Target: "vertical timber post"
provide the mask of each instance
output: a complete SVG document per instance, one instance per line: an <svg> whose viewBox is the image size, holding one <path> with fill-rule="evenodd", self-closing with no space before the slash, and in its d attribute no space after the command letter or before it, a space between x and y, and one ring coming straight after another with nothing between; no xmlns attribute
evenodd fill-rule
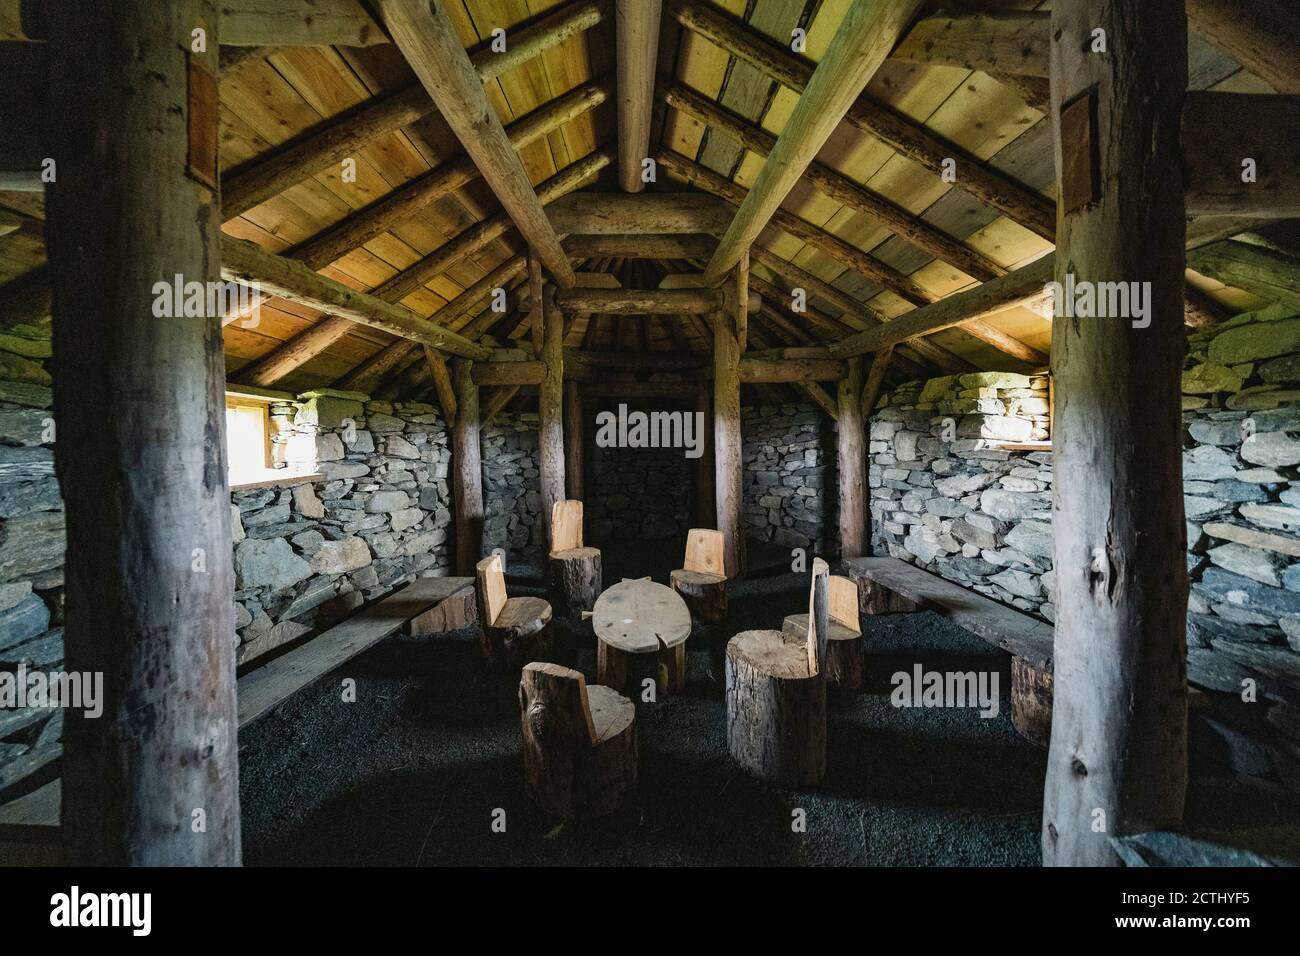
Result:
<svg viewBox="0 0 1300 956"><path fill-rule="evenodd" d="M740 391L739 370L741 347L739 335L746 317L746 300L737 296L737 288L741 283L738 269L725 284L725 307L713 316L714 334L714 430L715 492L717 528L724 535L724 560L726 576L734 579L743 575L745 568L745 545L743 523L743 459L740 414Z"/></svg>
<svg viewBox="0 0 1300 956"><path fill-rule="evenodd" d="M839 507L839 539L841 560L864 555L865 511L865 466L866 454L862 402L863 380L862 357L856 356L846 361L847 371L838 384L838 438L837 442Z"/></svg>
<svg viewBox="0 0 1300 956"><path fill-rule="evenodd" d="M564 381L564 423L563 427L566 452L565 459L565 483L567 498L575 500L583 500L584 470L584 435L582 398L577 380Z"/></svg>
<svg viewBox="0 0 1300 956"><path fill-rule="evenodd" d="M1054 666L1055 699L1043 812L1042 858L1045 865L1119 865L1109 837L1181 824L1187 778L1185 632L1187 595L1186 540L1181 484L1180 378L1186 346L1183 325L1185 223L1180 134L1181 101L1188 81L1186 21L1183 0L1073 0L1052 10L1051 87L1058 187L1057 281L1145 283L1146 315L1080 319L1057 313L1053 322L1052 365L1056 401L1053 497L1054 558L1058 587Z"/></svg>
<svg viewBox="0 0 1300 956"><path fill-rule="evenodd" d="M695 527L712 529L716 527L716 514L714 486L713 435L711 388L708 383L702 382L697 386L695 408L702 447L700 457L696 460L695 475Z"/></svg>
<svg viewBox="0 0 1300 956"><path fill-rule="evenodd" d="M48 189L48 239L53 288L56 456L67 521L66 669L103 677L103 715L92 720L69 708L64 733L62 820L67 862L76 865L237 865L241 863L230 508L224 425L224 358L219 315L159 314L155 283L218 281L220 205L217 163L217 8L210 0L122 0L113 4L57 3L50 16L49 141L58 179ZM203 30L203 52L192 50L194 30Z"/></svg>
<svg viewBox="0 0 1300 956"><path fill-rule="evenodd" d="M563 317L554 300L554 285L547 284L544 294L542 356L545 366L545 375L539 389L539 463L543 529L543 538L549 551L551 514L555 503L565 498L565 455L563 427L564 380L563 373Z"/></svg>
<svg viewBox="0 0 1300 956"><path fill-rule="evenodd" d="M452 361L453 384L455 389L457 410L452 435L452 464L454 519L456 542L456 575L473 577L476 565L482 556L484 512L481 463L479 389L472 379L472 360L458 357Z"/></svg>

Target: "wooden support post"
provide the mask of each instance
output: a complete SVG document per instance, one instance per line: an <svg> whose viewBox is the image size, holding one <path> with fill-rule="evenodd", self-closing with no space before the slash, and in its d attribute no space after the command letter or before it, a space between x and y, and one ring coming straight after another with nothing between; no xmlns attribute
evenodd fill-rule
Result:
<svg viewBox="0 0 1300 956"><path fill-rule="evenodd" d="M563 428L564 379L563 334L563 316L555 306L551 295L545 295L543 313L543 339L542 358L546 366L545 375L539 389L539 463L542 510L548 545L550 536L549 522L555 503L565 499L565 454ZM547 292L553 292L553 287L548 286Z"/></svg>
<svg viewBox="0 0 1300 956"><path fill-rule="evenodd" d="M472 377L472 361L457 357L453 362L453 381L456 393L457 413L452 433L452 464L454 519L456 542L456 574L466 576L473 575L481 556L484 513L481 466L479 403L479 390Z"/></svg>
<svg viewBox="0 0 1300 956"><path fill-rule="evenodd" d="M739 378L740 346L733 317L724 311L713 316L714 336L714 427L715 493L717 529L723 533L725 542L725 572L728 579L743 576L745 564L745 546L743 524L743 463L740 412L740 382Z"/></svg>
<svg viewBox="0 0 1300 956"><path fill-rule="evenodd" d="M841 559L863 556L865 552L866 494L866 455L864 421L861 400L863 388L862 359L856 357L849 360L847 371L838 386L838 433L837 450L839 505L839 539Z"/></svg>
<svg viewBox="0 0 1300 956"><path fill-rule="evenodd" d="M55 454L67 520L65 665L68 672L103 675L102 716L89 720L79 708L67 708L63 736L62 817L66 862L76 866L237 866L241 860L229 491L224 436L224 360L218 315L156 317L153 284L162 281L214 282L219 274L218 144L216 5L208 0L124 0L110 5L64 1L51 5L48 143L59 170L59 187L47 192L49 258L54 296L55 413L60 429ZM199 22L213 30L205 54L189 53L187 38ZM201 833L192 824L200 810L206 824Z"/></svg>
<svg viewBox="0 0 1300 956"><path fill-rule="evenodd" d="M576 381L566 380L564 384L564 421L563 426L565 449L565 484L567 498L574 500L583 501L584 481L584 435L582 398L579 385Z"/></svg>
<svg viewBox="0 0 1300 956"><path fill-rule="evenodd" d="M696 460L694 489L695 509L695 525L700 528L716 529L716 506L714 489L713 432L711 390L707 383L701 383L696 387L695 400L695 412L703 446L701 456Z"/></svg>
<svg viewBox="0 0 1300 956"><path fill-rule="evenodd" d="M445 422L453 426L457 419L457 404L449 370L442 354L425 345L424 355Z"/></svg>
<svg viewBox="0 0 1300 956"><path fill-rule="evenodd" d="M616 38L616 61L618 93L619 186L625 193L643 192L642 163L649 155L649 144L657 54L660 32L661 0L615 0Z"/></svg>
<svg viewBox="0 0 1300 956"><path fill-rule="evenodd" d="M1181 824L1187 779L1185 625L1188 588L1183 500L1168 489L1181 487L1180 380L1186 348L1183 323L1185 229L1179 116L1188 78L1186 23L1182 0L1075 0L1052 9L1051 75L1060 216L1056 282L1149 282L1147 324L1124 318L1054 318L1052 360L1056 400L1053 497L1054 564L1058 580L1054 668L1055 704L1042 819L1044 865L1118 865L1110 838L1147 830L1176 829ZM1093 134L1081 143L1069 116L1080 109ZM1091 53L1091 39L1099 28L1110 38L1106 55Z"/></svg>

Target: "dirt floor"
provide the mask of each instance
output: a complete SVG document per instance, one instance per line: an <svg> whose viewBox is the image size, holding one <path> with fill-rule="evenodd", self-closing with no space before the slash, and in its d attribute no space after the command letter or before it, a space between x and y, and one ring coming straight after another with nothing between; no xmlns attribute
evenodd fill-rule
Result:
<svg viewBox="0 0 1300 956"><path fill-rule="evenodd" d="M636 797L623 812L595 823L561 824L535 809L524 794L516 676L486 674L475 638L458 634L418 643L400 638L377 647L241 733L241 786L245 861L250 864L520 865L526 864L613 865L1037 865L1045 753L1017 737L1011 725L1009 656L930 613L871 618L867 624L868 686L860 695L833 693L829 705L828 775L820 788L802 793L759 784L732 764L725 749L725 702L709 675L708 648L690 646L687 693L637 705L641 779ZM897 709L890 704L890 676L919 662L927 670L996 672L1000 694L999 714L986 720L973 708ZM777 573L745 580L732 590L729 630L779 626L784 615L806 611L807 574ZM664 582L680 556L641 544L605 555L605 583L647 573ZM1188 806L1214 824L1240 798L1218 780ZM596 660L590 628L562 639L561 658L592 676ZM356 679L357 702L341 701L344 677ZM806 833L792 832L795 809L806 811ZM497 810L504 810L505 832L493 832Z"/></svg>

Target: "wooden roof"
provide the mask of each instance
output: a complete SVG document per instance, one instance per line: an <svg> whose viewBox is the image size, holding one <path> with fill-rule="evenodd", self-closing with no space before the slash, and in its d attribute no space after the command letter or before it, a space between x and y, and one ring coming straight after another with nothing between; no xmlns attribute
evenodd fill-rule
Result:
<svg viewBox="0 0 1300 956"><path fill-rule="evenodd" d="M711 176L717 189L752 186L765 157L736 139L736 124L751 127L750 138L780 134L800 95L685 21L692 9L788 52L793 30L807 31L802 59L812 65L824 55L852 0L684 0L663 5L650 151L660 162L651 192L695 190ZM761 234L750 268L765 307L752 321L754 348L799 345L828 339L827 328L863 328L855 303L888 319L979 282L803 177L781 206L804 236L770 223ZM518 155L535 187L566 171L587 171L582 190L616 192L615 28L610 0L454 0L442 6L476 65L487 62L494 29L504 28L508 45L562 18L576 25L563 40L485 80L488 101L506 128L534 126ZM220 154L225 190L294 147L353 120L395 93L416 103L424 93L396 45L224 47L220 92ZM417 119L375 135L353 152L355 179L337 161L256 203L225 223L225 232L290 257L462 160L464 150L442 116L427 103ZM974 69L890 58L870 81L866 95L1051 201L1054 189L1051 129L1021 84ZM818 155L817 164L921 222L1005 272L1051 250L1052 243L851 123L842 121ZM319 272L358 290L375 290L502 210L485 181L471 174L449 191L317 266ZM502 345L529 333L517 307L501 316L485 312L487 298L464 294L486 278L526 288L525 244L515 229L506 229L413 286L401 304L450 328L486 334ZM903 347L900 378L964 368L1025 370L1050 349L1051 322L1026 308L1014 307L984 320L1025 348L1017 358L958 327L935 333L927 355ZM572 321L565 343L591 350L678 352L709 350L706 327L689 317L596 315ZM392 384L421 354L416 348L369 383L358 372L397 341L392 334L353 323L321 351L272 383L289 392L331 384ZM256 326L235 321L223 330L230 381L245 381L250 368L323 319L315 309L278 299L263 307ZM40 194L0 192L0 209L22 214L6 234L0 219L0 284L21 279L43 263ZM1271 88L1195 36L1190 45L1192 88L1270 93ZM624 287L655 288L666 274L701 270L702 259L652 260L605 256L575 262L578 271L611 273ZM911 301L846 263L855 251L914 284ZM810 287L811 316L792 313L784 294L804 272L832 288ZM1237 310L1256 306L1256 298L1201 276L1194 284ZM943 6L1031 12L1049 6L1034 0L987 0ZM723 111L712 124L697 117L709 108ZM803 271L778 274L779 259Z"/></svg>

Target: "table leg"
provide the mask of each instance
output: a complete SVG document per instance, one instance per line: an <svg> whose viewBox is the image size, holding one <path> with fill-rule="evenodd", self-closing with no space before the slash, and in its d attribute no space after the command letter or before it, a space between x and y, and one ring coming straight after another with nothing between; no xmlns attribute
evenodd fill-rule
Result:
<svg viewBox="0 0 1300 956"><path fill-rule="evenodd" d="M625 652L613 647L598 639L597 644L597 665L596 682L622 693L627 678L627 656Z"/></svg>
<svg viewBox="0 0 1300 956"><path fill-rule="evenodd" d="M659 691L664 694L681 693L685 690L686 678L686 647L684 643L671 648L660 648L657 672Z"/></svg>

